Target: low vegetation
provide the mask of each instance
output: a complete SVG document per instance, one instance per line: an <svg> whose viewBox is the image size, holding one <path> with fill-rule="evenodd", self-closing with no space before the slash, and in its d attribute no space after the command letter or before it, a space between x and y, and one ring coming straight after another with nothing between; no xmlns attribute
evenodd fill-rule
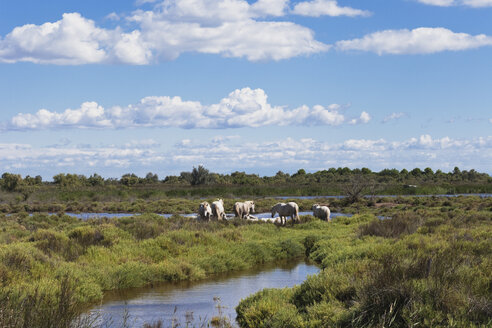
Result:
<svg viewBox="0 0 492 328"><path fill-rule="evenodd" d="M79 313L75 310L101 299L104 291L144 286L165 281L198 280L216 273L249 268L262 263L283 259L302 258L305 252L303 241L308 235L321 235L328 223L314 221L282 228L268 223L250 223L238 219L225 222L202 222L177 216L168 219L151 214L128 218L81 221L65 215L15 214L0 217L0 321L8 327L68 327L68 323Z"/></svg>
<svg viewBox="0 0 492 328"><path fill-rule="evenodd" d="M470 203L481 204L474 209L453 208L453 200L447 200L449 207L442 206L392 211L392 219L376 220L371 215L363 215L350 218L340 218L327 228L326 233L319 239L305 239L307 254L323 268L320 274L310 277L298 287L281 289L266 289L243 300L236 309L240 327L492 327L492 200L466 200Z"/></svg>
<svg viewBox="0 0 492 328"><path fill-rule="evenodd" d="M285 227L236 219L224 222L201 222L176 215L168 219L152 214L116 219L79 220L63 214L51 215L37 213L31 216L26 213L0 214L0 322L7 327L94 327L93 323L76 321L81 310L101 299L105 291L144 286L166 281L197 280L217 273L248 268L275 260L308 257L323 269L320 274L310 277L301 285L294 288L264 290L245 299L237 306L238 324L242 327L398 327L406 326L435 327L484 327L492 325L492 198L469 197L431 197L365 198L353 203L342 200L329 200L334 213L340 210L356 214L351 217L337 217L330 223L321 221L309 215L303 216L301 224L289 224ZM266 198L256 202L261 210L268 209L276 200ZM297 200L307 210L314 200ZM184 199L182 203L183 208L197 202ZM226 199L227 206L235 199ZM220 315L215 321L221 323Z"/></svg>

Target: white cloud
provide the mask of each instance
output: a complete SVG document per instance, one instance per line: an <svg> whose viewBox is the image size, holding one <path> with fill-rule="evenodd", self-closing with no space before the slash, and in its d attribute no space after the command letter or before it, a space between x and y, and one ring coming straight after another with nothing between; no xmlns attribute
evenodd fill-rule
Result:
<svg viewBox="0 0 492 328"><path fill-rule="evenodd" d="M454 33L453 31L443 28L429 28L424 27L411 30L388 30L376 32L365 36L359 39L340 41L336 43L337 49L345 51L352 50L374 52L380 55L387 54L427 54L445 51L457 51L477 48L492 45L492 37L482 34L473 36L465 33Z"/></svg>
<svg viewBox="0 0 492 328"><path fill-rule="evenodd" d="M125 143L125 145L124 146L128 148L134 147L147 148L154 148L160 146L160 145L156 140L152 139L146 139L142 140L133 140L129 142Z"/></svg>
<svg viewBox="0 0 492 328"><path fill-rule="evenodd" d="M158 0L136 0L135 4L138 6L148 3L154 3L160 1Z"/></svg>
<svg viewBox="0 0 492 328"><path fill-rule="evenodd" d="M418 2L429 5L440 6L444 7L455 6L467 6L475 8L486 7L491 7L492 5L492 0L417 0Z"/></svg>
<svg viewBox="0 0 492 328"><path fill-rule="evenodd" d="M453 0L416 0L419 2L425 4L437 6L441 6L445 7L448 6L452 6L457 1Z"/></svg>
<svg viewBox="0 0 492 328"><path fill-rule="evenodd" d="M89 63L96 63L101 62L107 59L108 55L104 48L104 44L110 40L111 36L107 31L96 27L94 22L81 17L80 14L74 13L72 14L64 14L62 19L54 23L46 23L39 26L31 24L17 27L2 40L0 38L0 62L10 62L25 61L37 63L45 63L70 65L74 64Z"/></svg>
<svg viewBox="0 0 492 328"><path fill-rule="evenodd" d="M105 17L105 18L109 20L115 21L119 21L121 18L117 13L113 12L109 14Z"/></svg>
<svg viewBox="0 0 492 328"><path fill-rule="evenodd" d="M307 16L317 17L326 15L327 16L347 16L351 17L358 16L369 16L371 13L368 11L353 8L349 7L340 7L336 0L314 0L310 1L306 1L298 3L293 7L292 13L300 15Z"/></svg>
<svg viewBox="0 0 492 328"><path fill-rule="evenodd" d="M0 39L0 61L5 63L26 62L45 64L74 65L100 63L116 62L134 64L149 64L150 51L146 49L138 31L134 31L130 33L122 33L120 29L109 30L96 27L94 21L87 19L76 13L63 14L63 19L56 22L39 25L29 24L16 28L3 39Z"/></svg>
<svg viewBox="0 0 492 328"><path fill-rule="evenodd" d="M312 107L303 106L293 109L288 109L282 106L274 106L269 103L267 94L261 89L244 88L235 90L215 104L209 105L204 105L197 101L184 101L180 97L156 96L143 98L139 103L122 107L117 106L106 109L94 102L84 102L79 109L68 109L60 113L42 109L34 114L17 114L9 122L4 124L4 130L24 130L69 128L113 128L150 127L215 128L258 127L272 125L284 126L289 125L302 125L306 126L325 125L336 126L347 122L351 124L368 123L371 116L366 112L362 112L359 118L348 121L344 115L339 110L342 106L335 104L327 106L316 105Z"/></svg>
<svg viewBox="0 0 492 328"><path fill-rule="evenodd" d="M382 123L387 123L391 121L395 121L407 116L405 113L399 112L394 112L396 113L392 113L384 118L382 121Z"/></svg>
<svg viewBox="0 0 492 328"><path fill-rule="evenodd" d="M350 119L349 124L355 125L353 124L364 124L368 123L371 119L371 117L368 112L363 111L360 115L360 117L358 118Z"/></svg>
<svg viewBox="0 0 492 328"><path fill-rule="evenodd" d="M262 16L276 16L278 17L283 16L288 8L289 0L259 0L251 5L251 10L255 15Z"/></svg>
<svg viewBox="0 0 492 328"><path fill-rule="evenodd" d="M176 165L185 169L200 163L204 164L207 168L226 170L248 169L256 173L260 169L269 168L276 171L280 169L285 171L296 170L301 167L312 170L323 169L332 166L369 167L379 169L391 167L409 168L409 162L412 167L432 167L444 169L451 169L456 166L487 170L491 169L486 165L492 158L492 141L492 136L472 139L433 138L429 135L422 135L418 137L400 141L390 141L383 139L349 139L340 143L326 142L308 138L302 139L295 139L289 138L275 141L249 142L242 140L222 140L198 141L192 142L187 140L186 147L177 147L172 153L172 161L170 165Z"/></svg>
<svg viewBox="0 0 492 328"><path fill-rule="evenodd" d="M305 27L289 22L265 21L258 21L249 17L248 11L236 10L238 6L222 10L217 3L216 7L207 7L208 11L194 11L190 8L181 8L180 12L172 15L177 9L172 8L162 12L149 11L136 13L130 19L140 24L143 41L151 47L155 57L167 60L175 59L185 52L196 52L208 54L217 54L226 57L246 58L251 61L266 60L280 60L303 55L308 55L327 51L329 46L315 40L313 31Z"/></svg>
<svg viewBox="0 0 492 328"><path fill-rule="evenodd" d="M130 31L124 31L123 27L108 29L97 27L94 21L83 17L77 13L65 13L60 21L38 25L30 24L14 28L12 32L0 39L0 61L5 63L26 62L45 64L74 65L100 63L120 63L140 65L147 64L161 60L172 60L187 52L195 52L209 54L216 54L226 57L245 58L252 61L263 60L279 60L326 51L331 47L314 39L314 32L309 28L287 21L260 20L263 16L278 17L284 16L288 9L288 0L260 0L250 5L246 0L166 0L155 5L153 9L148 11L138 10L125 19L137 25L137 29ZM116 20L123 18L115 13L111 13L106 18Z"/></svg>
<svg viewBox="0 0 492 328"><path fill-rule="evenodd" d="M154 143L148 140L128 142L122 145L103 145L87 147L78 147L74 145L38 147L27 144L0 144L0 165L4 170L33 175L43 172L53 175L62 172L74 172L88 174L96 172L113 176L118 176L129 171L144 174L150 171L167 174L189 169L201 163L213 171L224 172L239 170L245 170L256 173L268 171L272 173L280 170L293 172L302 167L308 170L319 170L334 166L367 167L376 170L392 167L400 168L429 167L451 171L456 165L463 169L474 169L490 172L489 164L492 159L492 136L468 139L434 138L428 134L416 137L401 141L390 141L383 139L350 139L337 143L306 138L301 139L285 138L253 142L234 136L217 136L208 140L199 139L185 139L170 149L160 149L159 140ZM141 146L150 143L148 147Z"/></svg>

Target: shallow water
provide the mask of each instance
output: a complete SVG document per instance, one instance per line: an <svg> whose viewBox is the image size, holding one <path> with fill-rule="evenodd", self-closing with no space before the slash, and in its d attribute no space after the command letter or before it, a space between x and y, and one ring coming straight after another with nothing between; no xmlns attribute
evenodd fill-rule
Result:
<svg viewBox="0 0 492 328"><path fill-rule="evenodd" d="M414 195L376 195L373 197L381 197L379 198L386 197L390 198L403 197L457 197L461 196L465 197L470 196L478 196L482 198L487 198L492 197L492 193L471 193L469 194L448 194ZM342 199L347 196L338 195L336 196L277 196L272 198L285 200L290 199ZM372 196L366 195L365 198L370 198L374 196Z"/></svg>
<svg viewBox="0 0 492 328"><path fill-rule="evenodd" d="M129 289L124 291L107 293L103 299L102 304L90 310L90 313L98 313L101 317L100 321L111 322L110 327L120 327L125 313L128 313L130 325L139 327L146 323L162 320L165 327L170 326L173 319L178 320L182 326L186 326L187 317L193 316L193 326L202 326L199 324L208 321L218 314L216 298L220 299L221 312L234 323L236 317L235 308L242 299L265 288L276 288L291 287L301 283L309 276L319 272L319 268L303 261L295 260L294 261L265 265L258 268L221 275L199 282L165 283L155 287Z"/></svg>
<svg viewBox="0 0 492 328"><path fill-rule="evenodd" d="M106 217L107 218L120 218L127 217L143 215L140 213L85 213L87 212L79 213L70 213L68 212L64 214L84 220L102 218ZM258 213L252 214L259 219L267 219L271 218L271 212L265 212L263 213ZM353 214L337 213L331 213L331 218L342 216L350 217ZM312 215L312 211L303 211L298 213L300 215ZM196 217L196 214L180 214L180 216L189 217ZM156 214L168 218L174 214ZM234 214L230 213L226 215L228 219L234 217ZM278 214L275 216L278 217Z"/></svg>

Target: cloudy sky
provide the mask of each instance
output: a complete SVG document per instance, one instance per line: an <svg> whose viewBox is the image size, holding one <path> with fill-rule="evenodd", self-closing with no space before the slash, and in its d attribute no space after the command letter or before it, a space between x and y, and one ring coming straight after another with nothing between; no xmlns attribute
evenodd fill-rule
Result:
<svg viewBox="0 0 492 328"><path fill-rule="evenodd" d="M428 167L449 171L455 166L492 173L492 0L297 0L44 0L1 0L0 5L0 171L42 176L47 179L60 172L86 174L99 173L107 177L118 177L131 171L140 175L152 171L163 177L202 164L213 171L227 173L237 170L270 175L278 171L294 172L301 168L311 171L341 166L368 167L372 169Z"/></svg>

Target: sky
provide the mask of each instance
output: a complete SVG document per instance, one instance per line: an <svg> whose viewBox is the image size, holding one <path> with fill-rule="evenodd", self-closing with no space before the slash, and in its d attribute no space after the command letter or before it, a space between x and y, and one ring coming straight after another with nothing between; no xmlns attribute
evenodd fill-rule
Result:
<svg viewBox="0 0 492 328"><path fill-rule="evenodd" d="M378 171L385 168L409 169L429 167L447 172L456 167L492 173L492 0L338 0L104 0L1 0L0 5L0 171L34 176L39 174L49 181L57 173L100 174L106 177L118 177L126 173L157 173L161 178L202 165L214 172L227 173L237 171L271 176L280 170L293 173L302 168L309 172L335 167L368 168Z"/></svg>

